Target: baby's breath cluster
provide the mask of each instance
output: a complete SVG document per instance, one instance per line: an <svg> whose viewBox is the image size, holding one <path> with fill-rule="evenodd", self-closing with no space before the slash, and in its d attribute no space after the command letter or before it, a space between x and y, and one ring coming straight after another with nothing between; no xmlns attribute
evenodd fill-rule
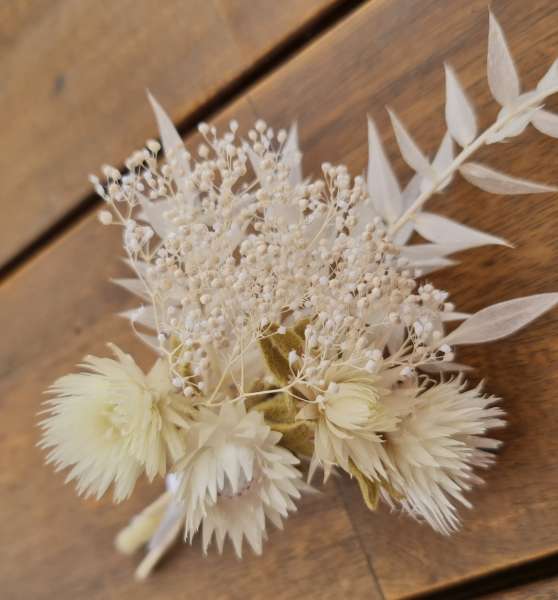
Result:
<svg viewBox="0 0 558 600"><path fill-rule="evenodd" d="M322 165L323 179L303 181L300 175L300 152L283 129L276 134L261 119L248 133L246 141L238 140L236 121L222 137L206 123L198 127L204 141L198 148L198 158L195 162L180 143L169 151L164 165L157 162L158 144L151 142L128 158L129 173L121 177L115 168L105 167L106 182L96 187L124 228L124 248L150 302L136 315L135 324L151 324L155 330L157 346L168 359L174 383L185 395L210 404L246 398L255 382L245 376L254 366L254 349L279 326L281 332L302 322L303 352L289 355L294 378L287 385L293 389L300 382L316 396L324 391L324 373L335 360L372 374L384 360L377 359L390 340L392 352L385 367L398 368L403 377L412 375L417 367L447 358L436 345L443 336L442 320L451 310L446 293L427 285L417 288L414 267L391 240L384 222L375 212L363 177L351 178L345 166Z"/></svg>

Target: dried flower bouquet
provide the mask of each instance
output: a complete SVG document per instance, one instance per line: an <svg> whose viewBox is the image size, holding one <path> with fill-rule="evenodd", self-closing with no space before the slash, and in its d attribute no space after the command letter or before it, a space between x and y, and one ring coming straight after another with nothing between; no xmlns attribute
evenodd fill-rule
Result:
<svg viewBox="0 0 558 600"><path fill-rule="evenodd" d="M244 540L260 554L268 520L280 528L319 468L326 478L337 468L355 478L367 506L374 510L381 499L447 535L460 526L455 504L470 505L464 493L481 480L475 469L490 466L499 443L488 432L505 424L498 400L464 381L466 366L454 361L456 346L497 340L523 327L558 302L558 294L542 294L496 304L472 315L456 312L446 293L423 280L429 272L454 263L447 256L464 248L508 242L422 209L428 198L446 188L457 173L476 187L499 194L555 192L556 188L512 177L468 160L479 147L517 137L530 123L545 134L558 138L558 116L543 110L544 99L558 91L558 60L533 90L522 94L517 73L500 26L490 14L488 79L492 95L502 107L495 123L479 135L473 108L451 67L446 65L446 133L431 163L393 112L389 112L402 157L416 173L403 191L386 158L375 125L370 119L368 176L351 178L346 167L324 163L320 179L303 179L296 127L275 133L260 119L240 142L235 121L221 138L213 126L199 125L204 141L193 160L163 109L152 99L166 161L159 161L160 144L152 140L126 160L127 174L104 166L105 183L91 179L108 208L100 212L101 223L122 225L124 250L135 277L117 282L141 298L141 308L125 313L136 333L160 355L149 373L142 372L130 356L111 344L114 358L85 357L82 373L64 376L51 386L41 444L58 469L70 467L67 481L76 480L79 494L102 496L112 484L115 502L129 497L139 476L166 477L166 492L119 533L116 546L129 553L147 543L148 551L136 574L144 578L182 530L188 541L201 529L204 552L214 537L220 552L227 536L240 557ZM414 230L429 242L408 244ZM446 322L462 321L450 334L444 332Z"/></svg>

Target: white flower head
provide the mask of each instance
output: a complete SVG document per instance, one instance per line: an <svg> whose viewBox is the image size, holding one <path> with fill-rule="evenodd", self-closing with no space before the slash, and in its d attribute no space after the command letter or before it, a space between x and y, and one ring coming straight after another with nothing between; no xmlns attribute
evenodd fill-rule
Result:
<svg viewBox="0 0 558 600"><path fill-rule="evenodd" d="M186 436L187 451L184 457L175 467L179 480L177 494L185 505L185 536L190 540L202 524L203 549L206 553L214 533L219 551L222 552L225 537L229 537L238 556L242 555L242 546L244 537L257 555L261 553L263 541L266 537L266 518L281 529L283 518L296 509L293 499L299 499L301 490L307 488L296 465L300 462L290 451L278 445L281 435L273 431L265 424L262 414L256 411L246 412L243 403L223 404L218 413L201 406L197 420Z"/></svg>
<svg viewBox="0 0 558 600"><path fill-rule="evenodd" d="M397 429L403 396L407 393L402 390L393 390L386 386L388 376L374 375L361 370L342 368L332 368L326 376L329 381L328 389L314 406L309 405L301 412L300 417L314 418L316 422L315 451L312 463L311 474L317 465L323 466L326 479L334 466L338 465L346 471L351 472L351 462L366 476L371 479L386 479L385 465L389 462L383 448L383 433Z"/></svg>
<svg viewBox="0 0 558 600"><path fill-rule="evenodd" d="M116 359L87 356L82 364L89 372L67 375L56 381L48 391L57 396L47 402L47 417L40 423L44 433L39 446L49 449L48 462L54 462L59 470L71 466L67 481L77 480L77 489L79 494L102 496L114 482L114 500L120 501L130 496L138 477L144 472L150 480L166 473L167 455L175 459L183 453L183 439L178 427L186 428L189 409L183 396L177 395L169 380L168 367L162 360L158 360L146 376L130 356L115 346L110 345Z"/></svg>
<svg viewBox="0 0 558 600"><path fill-rule="evenodd" d="M396 430L386 434L385 450L395 468L390 472L390 484L403 496L402 505L403 509L417 518L426 520L435 530L448 534L458 529L459 521L453 499L467 507L472 507L462 493L482 481L473 471L474 467L487 468L495 459L490 452L499 446L501 442L484 436L488 430L505 426L503 409L493 405L499 398L481 394L481 385L467 391L461 376L451 381L439 383L416 395L407 415L401 422Z"/></svg>

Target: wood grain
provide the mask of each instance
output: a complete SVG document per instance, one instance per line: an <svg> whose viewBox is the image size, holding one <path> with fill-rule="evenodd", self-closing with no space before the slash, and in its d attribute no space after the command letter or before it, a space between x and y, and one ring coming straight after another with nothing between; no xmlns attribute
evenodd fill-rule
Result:
<svg viewBox="0 0 558 600"><path fill-rule="evenodd" d="M550 579L521 586L511 590L505 590L482 596L482 600L558 600L558 578Z"/></svg>
<svg viewBox="0 0 558 600"><path fill-rule="evenodd" d="M86 175L104 163L122 164L126 156L157 131L149 108L145 101L145 89L150 88L177 123L182 121L229 86L295 33L304 29L342 0L293 0L252 2L248 0L169 0L162 2L151 0L80 0L54 0L46 1L11 0L0 5L0 73L0 117L3 150L0 155L3 190L0 202L4 221L10 224L0 237L0 267L33 241L79 203L90 190Z"/></svg>
<svg viewBox="0 0 558 600"><path fill-rule="evenodd" d="M253 579L258 593L287 594L291 589L303 597L371 597L375 586L346 519L348 514L387 599L407 598L454 585L558 551L558 399L555 392L558 382L558 316L555 311L510 340L468 350L461 359L479 367L478 378L488 375L487 390L503 397L511 425L501 435L505 445L496 468L486 474L487 485L471 495L476 511L465 514L463 532L446 539L405 517L383 510L370 515L349 481L341 487L346 514L332 490L289 524L286 534L272 538L261 560L239 565L230 558L203 561L191 550L186 561L170 560L151 587L174 597L199 581L219 597L233 597L246 572L261 568L263 581ZM86 352L102 353L104 341L115 341L135 353L137 349L125 325L110 315L132 304L130 299L107 282L108 277L124 273L117 260L118 240L111 230L99 226L92 215L0 287L0 307L5 323L0 344L0 394L6 426L0 444L1 480L9 538L17 541L2 565L2 579L16 591L22 585L30 594L56 583L60 599L85 588L92 598L130 593L129 572L109 548L114 531L151 494L142 488L138 500L115 509L107 503L83 505L41 462L40 454L30 446L38 436L32 425L40 390L75 364ZM322 161L347 163L355 174L366 167L366 112L375 116L391 156L396 157L394 140L382 105L390 103L425 150L432 154L443 134L443 59L451 61L479 110L482 126L496 115L484 78L487 18L485 1L374 0L254 88L221 115L221 122L233 116L246 125L257 113L278 128L298 117L306 173L318 173ZM502 198L482 193L459 181L430 207L515 242L517 249L481 249L462 255L463 264L434 278L435 283L449 289L460 310L472 310L511 297L558 289L557 197ZM495 0L491 5L506 30L526 87L533 86L558 53L558 7L543 0ZM519 143L490 147L482 158L497 168L543 181L558 182L557 142L530 130ZM267 580L288 553L307 557L291 571L288 586ZM394 162L400 175L409 175L398 157ZM50 548L48 553L31 552L31 545ZM28 579L30 564L37 581ZM134 594L144 594L143 589L133 586Z"/></svg>

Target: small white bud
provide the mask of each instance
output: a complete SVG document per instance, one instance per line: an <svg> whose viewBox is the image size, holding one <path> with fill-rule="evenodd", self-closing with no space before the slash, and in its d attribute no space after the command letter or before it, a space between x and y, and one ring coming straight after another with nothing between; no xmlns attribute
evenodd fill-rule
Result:
<svg viewBox="0 0 558 600"><path fill-rule="evenodd" d="M412 369L409 367L407 366L402 369L401 369L400 373L401 377L406 378L411 377L413 373Z"/></svg>
<svg viewBox="0 0 558 600"><path fill-rule="evenodd" d="M112 213L106 210L101 210L98 214L98 218L100 222L104 225L109 225L113 222L113 218Z"/></svg>
<svg viewBox="0 0 558 600"><path fill-rule="evenodd" d="M161 146L159 142L155 140L151 139L146 142L147 149L148 148L153 154L157 154L160 150Z"/></svg>

